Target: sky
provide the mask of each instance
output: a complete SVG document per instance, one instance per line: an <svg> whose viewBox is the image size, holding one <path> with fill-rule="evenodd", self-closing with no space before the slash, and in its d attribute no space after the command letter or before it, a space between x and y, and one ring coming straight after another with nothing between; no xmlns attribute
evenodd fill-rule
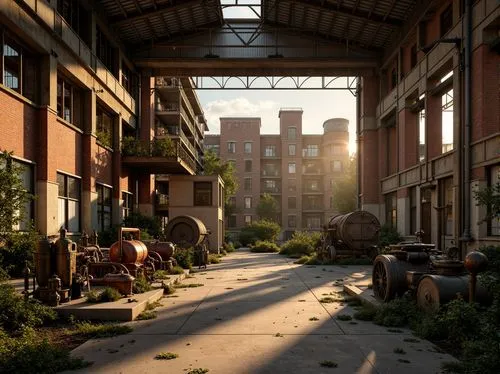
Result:
<svg viewBox="0 0 500 374"><path fill-rule="evenodd" d="M356 128L356 99L350 91L344 90L281 90L277 89L259 90L198 90L197 93L207 119L209 128L209 134L220 134L220 117L261 117L261 134L279 134L279 120L278 116L280 108L299 107L303 109L302 125L304 134L323 134L323 123L330 118L345 118L349 120L349 147L350 153L355 152L356 146L355 132Z"/></svg>

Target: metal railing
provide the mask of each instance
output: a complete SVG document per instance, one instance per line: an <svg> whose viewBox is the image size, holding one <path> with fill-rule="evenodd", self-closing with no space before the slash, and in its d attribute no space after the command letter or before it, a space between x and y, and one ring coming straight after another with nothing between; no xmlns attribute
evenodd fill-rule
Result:
<svg viewBox="0 0 500 374"><path fill-rule="evenodd" d="M160 193L156 193L156 205L160 207L168 207L169 205L169 195Z"/></svg>

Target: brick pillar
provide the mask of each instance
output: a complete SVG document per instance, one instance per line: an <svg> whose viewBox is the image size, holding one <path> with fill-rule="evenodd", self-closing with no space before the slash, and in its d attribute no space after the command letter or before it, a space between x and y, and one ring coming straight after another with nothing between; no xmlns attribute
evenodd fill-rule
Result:
<svg viewBox="0 0 500 374"><path fill-rule="evenodd" d="M122 117L120 113L119 115L115 117L113 127L113 149L114 151L112 157L112 182L113 186L112 209L112 220L113 226L122 223L122 208L123 202L121 194L121 155L120 148L122 136Z"/></svg>
<svg viewBox="0 0 500 374"><path fill-rule="evenodd" d="M380 190L379 186L380 182L378 155L379 151L379 143L377 126L376 111L379 94L379 84L376 76L361 77L361 91L358 100L361 100L360 111L359 137L360 177L360 182L359 191L361 195L361 208L370 212L380 218L380 211L379 200Z"/></svg>
<svg viewBox="0 0 500 374"><path fill-rule="evenodd" d="M146 74L146 75L141 76L141 115L139 133L139 138L143 141L150 141L154 136L154 77L151 77ZM154 212L154 175L142 173L138 175L138 208L139 212L145 215L152 216Z"/></svg>

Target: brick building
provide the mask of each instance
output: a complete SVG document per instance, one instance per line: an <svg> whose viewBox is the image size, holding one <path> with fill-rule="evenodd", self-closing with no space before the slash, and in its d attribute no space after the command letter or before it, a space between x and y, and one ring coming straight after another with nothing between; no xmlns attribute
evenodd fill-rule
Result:
<svg viewBox="0 0 500 374"><path fill-rule="evenodd" d="M341 177L345 167L349 161L348 146L348 121L341 118L330 119L324 123L324 135L315 135L302 134L302 108L287 108L279 110L280 132L277 136L260 134L261 118L240 117L234 118L220 118L220 135L207 135L205 139L205 147L215 150L223 160L234 162L239 188L235 196L230 197L238 212L227 218L227 229L235 231L258 218L256 210L261 194L268 193L276 199L279 209L277 220L281 224L285 238L290 236L296 230L318 230L335 213L332 208L332 186L335 179Z"/></svg>

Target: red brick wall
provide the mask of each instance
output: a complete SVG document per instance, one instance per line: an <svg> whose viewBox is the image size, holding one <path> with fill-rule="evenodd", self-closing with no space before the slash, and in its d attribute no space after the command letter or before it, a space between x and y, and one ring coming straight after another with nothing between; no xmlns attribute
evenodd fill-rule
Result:
<svg viewBox="0 0 500 374"><path fill-rule="evenodd" d="M36 109L31 106L1 90L0 91L0 111L2 119L0 122L0 151L6 150L13 151L15 155L34 161L36 161L36 157L35 140L37 136L38 121L38 114Z"/></svg>
<svg viewBox="0 0 500 374"><path fill-rule="evenodd" d="M49 141L48 153L54 155L55 165L52 163L48 165L50 170L57 169L80 176L82 175L82 156L82 135L78 132L56 120L57 121L50 121L52 137Z"/></svg>
<svg viewBox="0 0 500 374"><path fill-rule="evenodd" d="M399 112L399 141L400 146L399 153L399 158L401 161L400 170L404 170L416 164L417 162L417 146L418 134L417 115L409 110L405 109Z"/></svg>
<svg viewBox="0 0 500 374"><path fill-rule="evenodd" d="M91 161L92 169L92 174L95 178L96 182L100 183L104 183L109 185L113 185L112 176L112 152L103 147L98 145L93 154L93 157Z"/></svg>

